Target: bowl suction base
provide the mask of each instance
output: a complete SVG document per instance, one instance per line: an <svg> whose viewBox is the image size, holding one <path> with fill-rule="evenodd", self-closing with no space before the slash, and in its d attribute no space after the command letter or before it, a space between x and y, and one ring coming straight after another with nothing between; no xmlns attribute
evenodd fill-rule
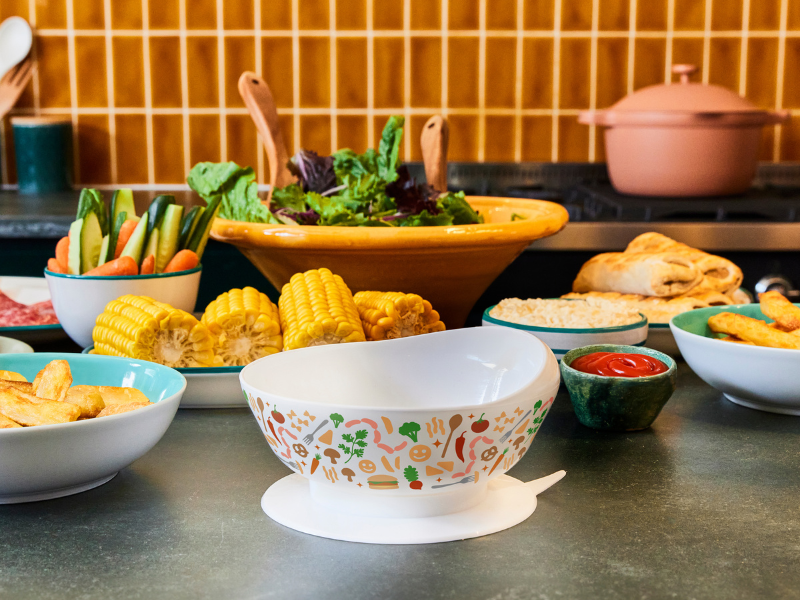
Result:
<svg viewBox="0 0 800 600"><path fill-rule="evenodd" d="M787 415L800 416L800 408L791 407L779 405L772 403L747 400L727 394L723 395L731 402L738 405L752 409L767 412Z"/></svg>
<svg viewBox="0 0 800 600"><path fill-rule="evenodd" d="M0 505L41 501L59 498L83 492L100 486L108 482L116 476L117 472L93 481L72 486L39 492L18 494L0 495Z"/></svg>
<svg viewBox="0 0 800 600"><path fill-rule="evenodd" d="M261 505L265 513L278 523L301 532L321 537L352 542L383 544L420 544L453 541L483 536L510 528L527 519L535 510L537 503L535 491L520 481L504 474L489 482L485 498L477 504L460 512L424 518L387 518L358 516L337 511L313 500L308 479L294 473L274 483L263 495Z"/></svg>

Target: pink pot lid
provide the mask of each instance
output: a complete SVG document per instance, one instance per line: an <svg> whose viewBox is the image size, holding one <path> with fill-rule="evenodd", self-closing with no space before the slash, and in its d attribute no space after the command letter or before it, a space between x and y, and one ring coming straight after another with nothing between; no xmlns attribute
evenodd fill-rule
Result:
<svg viewBox="0 0 800 600"><path fill-rule="evenodd" d="M604 125L650 125L666 126L670 125L721 126L756 126L785 121L788 117L788 111L768 111L760 109L744 98L722 86L690 83L689 76L698 70L694 65L677 64L672 66L672 72L680 75L680 83L648 86L623 98L608 109L595 111L582 111L578 117L581 123Z"/></svg>

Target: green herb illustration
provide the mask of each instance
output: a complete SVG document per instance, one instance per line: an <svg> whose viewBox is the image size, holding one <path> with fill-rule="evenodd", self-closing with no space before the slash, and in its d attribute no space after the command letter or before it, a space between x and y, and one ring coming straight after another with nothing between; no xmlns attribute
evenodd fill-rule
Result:
<svg viewBox="0 0 800 600"><path fill-rule="evenodd" d="M420 424L413 422L405 422L397 431L402 435L410 438L414 443L418 443L418 433L421 429Z"/></svg>
<svg viewBox="0 0 800 600"><path fill-rule="evenodd" d="M534 407L533 414L535 414L542 405L542 401L540 400L538 401L537 401Z"/></svg>
<svg viewBox="0 0 800 600"><path fill-rule="evenodd" d="M339 428L337 427L344 421L344 417L338 413L334 413L329 416L331 420L334 424L335 428Z"/></svg>
<svg viewBox="0 0 800 600"><path fill-rule="evenodd" d="M338 446L342 451L348 457L344 464L346 464L354 457L363 457L364 451L368 444L365 440L368 435L368 430L364 429L355 432L355 436L348 433L343 434L342 438L344 442L351 445L341 444Z"/></svg>

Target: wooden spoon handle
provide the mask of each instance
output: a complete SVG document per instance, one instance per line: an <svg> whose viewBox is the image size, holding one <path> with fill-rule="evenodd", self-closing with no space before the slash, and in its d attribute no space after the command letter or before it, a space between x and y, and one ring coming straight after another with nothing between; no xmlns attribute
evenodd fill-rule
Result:
<svg viewBox="0 0 800 600"><path fill-rule="evenodd" d="M270 190L268 195L267 204L271 201L272 189L283 187L297 181L288 169L287 165L289 157L281 132L275 103L269 88L265 81L253 72L244 72L240 77L238 83L238 90L263 140L267 154L270 174Z"/></svg>
<svg viewBox="0 0 800 600"><path fill-rule="evenodd" d="M440 192L447 192L447 153L449 137L449 127L447 122L441 115L435 115L428 120L424 126L421 136L421 146L425 169L427 183Z"/></svg>

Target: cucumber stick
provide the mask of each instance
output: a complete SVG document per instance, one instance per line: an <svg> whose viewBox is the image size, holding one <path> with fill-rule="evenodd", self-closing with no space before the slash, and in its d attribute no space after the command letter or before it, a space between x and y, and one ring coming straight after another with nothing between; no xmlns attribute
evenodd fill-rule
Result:
<svg viewBox="0 0 800 600"><path fill-rule="evenodd" d="M83 219L78 219L71 224L69 232L69 241L70 239L68 258L68 274L81 275L81 247L80 240L83 223Z"/></svg>
<svg viewBox="0 0 800 600"><path fill-rule="evenodd" d="M127 218L127 214L124 210L117 214L112 231L109 234L109 242L106 249L105 260L104 262L108 262L114 259L119 233L122 226ZM100 256L103 257L102 251Z"/></svg>
<svg viewBox="0 0 800 600"><path fill-rule="evenodd" d="M99 266L108 262L108 249L110 241L111 234L103 236L102 242L99 253L98 263L97 266Z"/></svg>
<svg viewBox="0 0 800 600"><path fill-rule="evenodd" d="M202 257L212 225L221 205L221 196L217 196L210 202L209 202L198 222L186 248L193 251L197 254L199 260Z"/></svg>
<svg viewBox="0 0 800 600"><path fill-rule="evenodd" d="M111 199L110 216L111 224L116 224L118 216L121 212L127 213L129 219L133 219L136 215L133 197L133 193L131 189L120 189L115 191Z"/></svg>
<svg viewBox="0 0 800 600"><path fill-rule="evenodd" d="M94 189L84 188L81 192L76 219L85 219L86 215L93 212L96 216L103 235L107 235L109 226L104 202L101 193Z"/></svg>
<svg viewBox="0 0 800 600"><path fill-rule="evenodd" d="M147 225L147 232L145 242L145 246L147 246L152 232L157 228L160 228L168 206L175 204L175 200L174 196L168 195L160 195L151 202L146 215Z"/></svg>
<svg viewBox="0 0 800 600"><path fill-rule="evenodd" d="M181 219L184 210L182 206L174 204L167 207L160 229L157 251L155 255L155 273L161 273L178 249L180 235Z"/></svg>
<svg viewBox="0 0 800 600"><path fill-rule="evenodd" d="M185 250L199 219L202 215L204 208L199 206L193 206L188 212L181 221L179 248Z"/></svg>
<svg viewBox="0 0 800 600"><path fill-rule="evenodd" d="M142 261L146 258L151 255L156 256L158 247L160 234L160 230L157 228L151 232L144 252L142 255Z"/></svg>
<svg viewBox="0 0 800 600"><path fill-rule="evenodd" d="M99 220L95 212L89 212L83 219L80 235L80 263L81 273L84 273L98 266L100 251L103 240L103 235Z"/></svg>
<svg viewBox="0 0 800 600"><path fill-rule="evenodd" d="M141 262L147 228L148 219L142 218L137 225L125 246L120 256L130 256L136 261L137 265Z"/></svg>

